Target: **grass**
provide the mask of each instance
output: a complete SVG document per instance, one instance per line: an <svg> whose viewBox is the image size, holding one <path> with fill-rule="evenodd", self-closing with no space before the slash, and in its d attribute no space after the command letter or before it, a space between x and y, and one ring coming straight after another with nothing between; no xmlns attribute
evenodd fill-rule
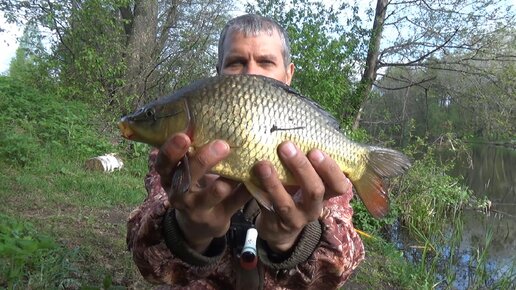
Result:
<svg viewBox="0 0 516 290"><path fill-rule="evenodd" d="M136 270L125 244L126 219L131 210L144 199L143 178L146 168L146 158L125 158L125 169L118 172L106 173L85 170L84 163L86 159L107 153L120 151L122 147L108 137L99 134L96 109L85 104L38 92L5 77L0 77L0 105L7 113L0 118L0 126L4 128L0 140L0 156L4 162L0 166L0 211L3 215L0 222L4 237L0 254L0 288L15 289L55 289L61 287L68 289L90 286L94 288L117 285L135 289L148 287Z"/></svg>
<svg viewBox="0 0 516 290"><path fill-rule="evenodd" d="M108 122L99 117L98 108L88 104L67 99L61 96L43 93L7 77L0 77L0 106L4 113L0 115L0 181L0 271L0 289L147 289L152 288L139 274L125 245L126 217L145 197L143 178L146 171L146 156L148 147L134 143L130 152L127 145L112 133L114 128L101 130ZM457 247L462 230L460 221L457 217L463 205L468 202L468 192L445 174L426 151L427 157L419 160L405 177L394 180L391 186L396 195L390 215L384 220L373 220L360 202L354 203L356 227L374 236L364 239L367 257L344 288L348 289L450 289L455 278L453 270L456 260L453 249ZM418 259L411 259L386 238L383 230L399 219L410 233L418 248ZM125 164L123 170L110 173L85 170L84 163L87 159L110 152L120 152ZM489 276L485 266L486 249L479 249L472 262L475 269L473 289L484 289ZM498 280L490 283L488 289L508 289L514 286L515 274L512 267ZM441 263L443 255L437 250L448 244L452 250L443 259L449 263ZM442 226L448 218L452 231Z"/></svg>

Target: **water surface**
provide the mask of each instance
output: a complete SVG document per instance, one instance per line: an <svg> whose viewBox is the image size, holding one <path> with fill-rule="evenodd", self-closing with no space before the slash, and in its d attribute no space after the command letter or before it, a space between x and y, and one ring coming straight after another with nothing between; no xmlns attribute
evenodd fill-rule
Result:
<svg viewBox="0 0 516 290"><path fill-rule="evenodd" d="M487 248L487 268L493 280L497 279L501 272L510 270L516 260L516 150L508 147L484 145L475 145L472 150L470 158L462 157L456 165L453 174L464 176L464 183L471 189L478 198L487 197L490 203L490 208L484 213L470 209L466 209L463 214L464 229L460 249L464 266L472 264L478 254L477 249L485 249L486 236L492 234L491 241ZM461 272L470 276L473 269L462 267Z"/></svg>
<svg viewBox="0 0 516 290"><path fill-rule="evenodd" d="M450 174L454 176L462 176L464 185L468 186L473 192L474 196L480 199L487 198L490 206L483 212L477 209L466 208L462 213L463 230L460 245L455 249L446 244L438 250L443 258L437 267L441 270L441 274L437 278L443 282L436 288L443 289L450 286L454 289L469 289L478 277L478 267L485 267L488 279L486 287L490 289L504 273L513 271L516 264L516 149L498 146L482 145L475 145L470 152L456 159L454 169ZM408 259L414 262L420 262L422 252L412 247L414 243L402 232L394 231L393 241L403 250ZM453 282L448 281L445 268L450 268L449 260L454 257L451 269L455 276ZM455 152L442 152L441 159L446 160ZM483 265L477 262L484 260ZM486 245L487 240L491 241Z"/></svg>

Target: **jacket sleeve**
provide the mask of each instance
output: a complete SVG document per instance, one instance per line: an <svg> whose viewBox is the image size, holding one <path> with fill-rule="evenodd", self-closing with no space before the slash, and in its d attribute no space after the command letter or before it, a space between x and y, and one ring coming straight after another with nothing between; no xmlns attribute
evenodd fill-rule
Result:
<svg viewBox="0 0 516 290"><path fill-rule="evenodd" d="M269 254L261 254L260 258L266 266L265 281L265 289L281 286L290 289L338 289L347 281L353 271L364 258L365 253L362 241L354 229L352 222L353 211L349 203L353 195L352 190L348 194L332 198L326 202L319 221L309 224L301 235L290 256L281 258L277 260ZM307 256L304 249L311 248L311 254L300 263L292 263L291 260L298 260L302 256Z"/></svg>
<svg viewBox="0 0 516 290"><path fill-rule="evenodd" d="M148 195L144 202L129 215L127 226L127 245L132 254L135 263L143 277L148 281L155 284L183 285L183 286L202 283L216 268L218 272L227 269L229 262L229 256L224 239L214 241L215 245L209 247L214 249L207 256L201 255L189 248L182 238L182 234L175 225L175 218L171 218L173 211L166 208L165 203L167 196L161 185L160 176L155 170L154 166L158 151L154 148L149 157L149 172L145 178L145 185ZM168 247L165 236L172 236L177 247L172 250ZM166 220L173 225L169 227L169 233L164 233L164 225Z"/></svg>

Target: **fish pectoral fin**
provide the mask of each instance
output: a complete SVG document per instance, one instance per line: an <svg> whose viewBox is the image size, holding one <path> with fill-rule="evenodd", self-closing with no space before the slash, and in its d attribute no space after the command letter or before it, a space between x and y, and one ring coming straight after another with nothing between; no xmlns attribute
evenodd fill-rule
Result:
<svg viewBox="0 0 516 290"><path fill-rule="evenodd" d="M172 191L174 193L178 193L182 194L187 192L190 188L191 184L191 174L189 165L189 161L187 155L185 155L177 166L173 173L171 185Z"/></svg>
<svg viewBox="0 0 516 290"><path fill-rule="evenodd" d="M274 212L273 204L266 198L267 194L265 191L253 183L253 182L249 180L247 181L242 182L250 193L256 200L261 206L269 211Z"/></svg>

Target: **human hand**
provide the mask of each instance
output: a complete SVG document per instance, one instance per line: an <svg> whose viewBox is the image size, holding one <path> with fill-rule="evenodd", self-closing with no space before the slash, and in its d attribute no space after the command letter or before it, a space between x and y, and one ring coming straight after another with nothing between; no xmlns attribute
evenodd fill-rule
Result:
<svg viewBox="0 0 516 290"><path fill-rule="evenodd" d="M216 140L199 148L195 153L188 155L191 180L189 191L185 193L175 192L172 183L172 177L178 163L187 152L191 144L190 138L186 134L180 133L172 136L167 141L160 149L156 164L156 170L160 174L162 186L169 196L169 206L175 208L176 218L188 244L195 250L201 253L205 251L215 237L223 236L229 228L231 217L238 210L251 198L245 190L237 190L238 183L213 174L208 174L211 168L229 155L229 145L223 141Z"/></svg>
<svg viewBox="0 0 516 290"><path fill-rule="evenodd" d="M261 183L263 189L270 194L269 198L274 206L275 212L262 210L256 220L256 226L261 238L266 241L271 250L279 253L288 251L295 243L300 233L307 224L319 218L323 208L324 201L332 197L347 194L353 189L351 183L339 168L335 161L326 154L316 149L309 152L306 156L292 142L283 142L278 148L278 154L287 167L293 174L299 186L295 188L285 188L279 179L276 170L269 161L258 162L253 169L256 176Z"/></svg>

